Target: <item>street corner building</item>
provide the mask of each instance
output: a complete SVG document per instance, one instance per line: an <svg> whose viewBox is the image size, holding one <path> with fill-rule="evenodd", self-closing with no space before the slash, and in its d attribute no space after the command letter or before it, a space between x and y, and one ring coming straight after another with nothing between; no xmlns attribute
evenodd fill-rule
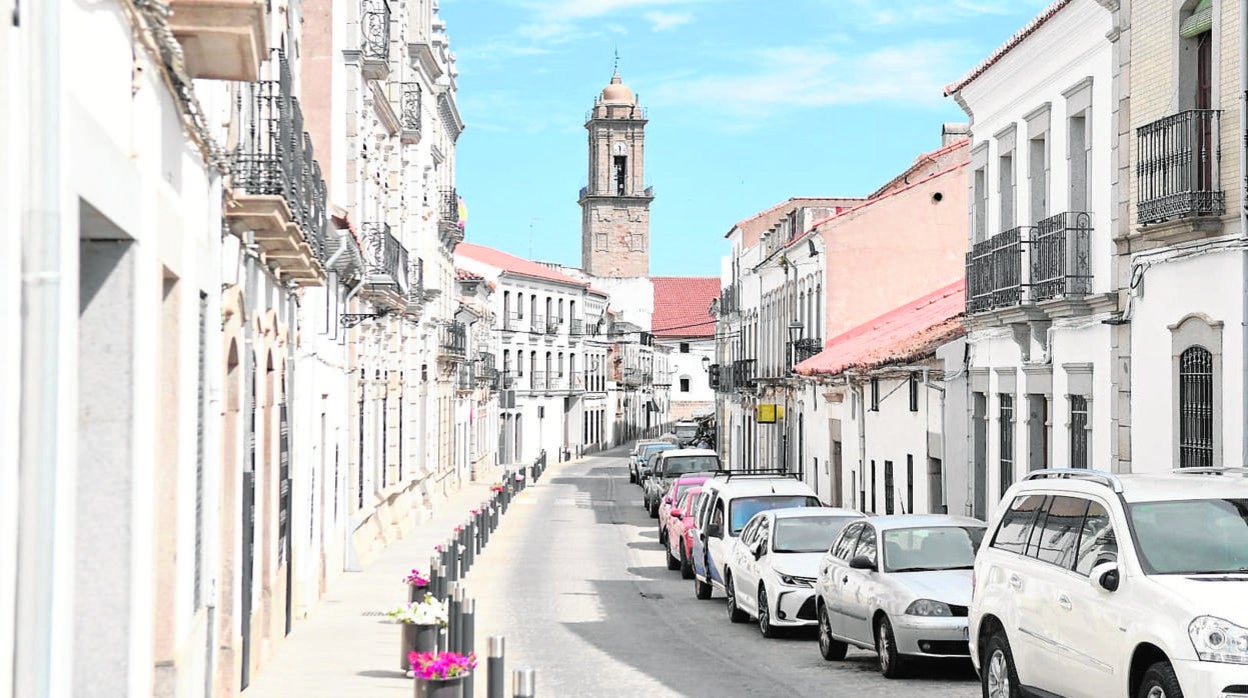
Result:
<svg viewBox="0 0 1248 698"><path fill-rule="evenodd" d="M455 146L465 127L458 114L455 60L435 3L400 0L171 1L106 0L92 6L26 2L4 27L0 118L11 157L0 175L12 241L2 259L9 285L0 312L19 335L0 350L5 379L0 415L0 488L6 505L0 531L0 684L23 696L227 696L240 694L344 571L366 567L385 546L411 532L465 481L495 476L497 399L491 372L489 289L474 277L456 275L452 251L465 231L463 199L455 189Z"/></svg>

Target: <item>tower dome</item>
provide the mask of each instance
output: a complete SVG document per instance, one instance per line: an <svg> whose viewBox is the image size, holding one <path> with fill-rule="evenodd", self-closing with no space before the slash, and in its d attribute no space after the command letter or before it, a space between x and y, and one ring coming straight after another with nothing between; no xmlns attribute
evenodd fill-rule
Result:
<svg viewBox="0 0 1248 698"><path fill-rule="evenodd" d="M600 100L604 103L611 104L625 104L630 105L635 104L635 100L634 95L630 88L623 84L617 70L613 75L610 84L603 89Z"/></svg>

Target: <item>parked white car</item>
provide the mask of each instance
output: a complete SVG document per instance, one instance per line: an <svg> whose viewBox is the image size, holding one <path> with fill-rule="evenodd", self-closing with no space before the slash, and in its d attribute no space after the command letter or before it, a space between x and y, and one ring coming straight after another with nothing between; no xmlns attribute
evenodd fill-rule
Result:
<svg viewBox="0 0 1248 698"><path fill-rule="evenodd" d="M1248 478L1244 469L1207 469L1155 475L1116 475L1090 470L1038 470L1008 489L990 528L994 532L976 559L974 596L969 618L972 657L981 675L983 695L1004 698L1027 694L1143 698L1191 698L1248 696Z"/></svg>
<svg viewBox="0 0 1248 698"><path fill-rule="evenodd" d="M762 636L774 637L778 628L812 626L816 623L814 585L820 559L848 523L863 518L861 513L848 509L802 507L761 512L753 517L733 544L724 571L728 617L734 623L756 618Z"/></svg>
<svg viewBox="0 0 1248 698"><path fill-rule="evenodd" d="M967 617L972 588L972 571L976 552L985 533L985 524L975 519L941 515L905 515L877 517L849 524L821 560L816 583L820 654L829 661L844 659L849 645L877 651L880 672L889 679L903 676L911 657L968 657Z"/></svg>

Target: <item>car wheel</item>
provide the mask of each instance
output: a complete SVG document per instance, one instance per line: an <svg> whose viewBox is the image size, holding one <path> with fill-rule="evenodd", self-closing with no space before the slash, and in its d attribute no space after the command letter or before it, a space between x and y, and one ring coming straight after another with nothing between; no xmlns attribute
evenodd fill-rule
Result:
<svg viewBox="0 0 1248 698"><path fill-rule="evenodd" d="M882 617L876 627L876 647L880 671L886 678L893 679L904 676L904 657L898 653L895 637L890 622L887 617Z"/></svg>
<svg viewBox="0 0 1248 698"><path fill-rule="evenodd" d="M647 510L650 508L650 504L648 495L643 493L643 509Z"/></svg>
<svg viewBox="0 0 1248 698"><path fill-rule="evenodd" d="M770 611L766 591L764 586L760 585L758 593L758 608L757 617L760 633L766 638L774 638L777 634L777 629L770 623Z"/></svg>
<svg viewBox="0 0 1248 698"><path fill-rule="evenodd" d="M844 659L847 653L848 645L833 638L830 622L827 612L826 606L820 604L818 612L819 648L821 656L828 661L839 661Z"/></svg>
<svg viewBox="0 0 1248 698"><path fill-rule="evenodd" d="M692 579L694 575L691 563L688 556L687 549L682 540L680 547L680 571L683 579Z"/></svg>
<svg viewBox="0 0 1248 698"><path fill-rule="evenodd" d="M629 483L632 484L636 483L636 473L632 470L630 468L629 475Z"/></svg>
<svg viewBox="0 0 1248 698"><path fill-rule="evenodd" d="M694 577L695 585L695 597L700 600L706 600L711 598L712 592L712 588L709 582L704 582L695 575Z"/></svg>
<svg viewBox="0 0 1248 698"><path fill-rule="evenodd" d="M650 518L654 519L658 519L658 513L659 503L656 498L656 500L652 500L649 507L650 511L649 512Z"/></svg>
<svg viewBox="0 0 1248 698"><path fill-rule="evenodd" d="M1152 664L1145 672L1137 694L1137 698L1182 698L1183 693L1171 663L1163 661Z"/></svg>
<svg viewBox="0 0 1248 698"><path fill-rule="evenodd" d="M1021 694L1020 687L1010 645L1004 632L998 631L991 636L986 644L981 662L982 698L1011 698Z"/></svg>
<svg viewBox="0 0 1248 698"><path fill-rule="evenodd" d="M665 543L665 554L668 570L678 570L681 566L681 561L674 556L669 545Z"/></svg>
<svg viewBox="0 0 1248 698"><path fill-rule="evenodd" d="M745 622L748 618L745 612L741 611L737 604L737 600L733 578L730 574L726 574L726 579L727 611L730 622L735 623Z"/></svg>
<svg viewBox="0 0 1248 698"><path fill-rule="evenodd" d="M658 528L658 537L661 544L667 545L666 528L660 525Z"/></svg>

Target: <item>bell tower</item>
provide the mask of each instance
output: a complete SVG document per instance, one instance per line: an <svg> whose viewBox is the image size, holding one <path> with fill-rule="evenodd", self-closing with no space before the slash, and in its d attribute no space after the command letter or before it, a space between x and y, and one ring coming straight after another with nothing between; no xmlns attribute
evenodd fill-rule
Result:
<svg viewBox="0 0 1248 698"><path fill-rule="evenodd" d="M629 278L649 276L649 208L654 194L644 181L645 114L631 90L623 84L617 70L597 99L585 125L588 132L588 185L581 190L579 200L582 211L582 268L592 276Z"/></svg>

